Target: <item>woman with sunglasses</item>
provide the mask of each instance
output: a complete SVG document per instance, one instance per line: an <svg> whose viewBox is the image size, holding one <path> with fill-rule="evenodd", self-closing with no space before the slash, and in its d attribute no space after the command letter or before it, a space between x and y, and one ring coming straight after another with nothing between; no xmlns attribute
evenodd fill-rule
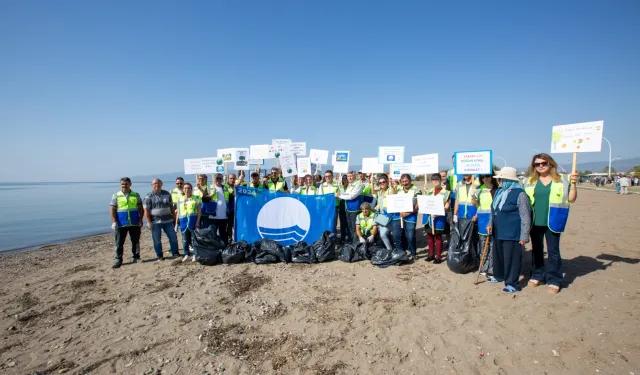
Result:
<svg viewBox="0 0 640 375"><path fill-rule="evenodd" d="M395 214L389 214L386 210L387 208L386 197L397 193L394 187L390 186L388 176L385 174L380 174L378 178L378 187L379 187L376 198L377 204L375 209L378 214L388 219L386 225L383 225L378 221L378 228L380 236L387 250L392 250L392 247L389 235L391 231L392 221Z"/></svg>
<svg viewBox="0 0 640 375"><path fill-rule="evenodd" d="M533 156L529 172L530 176L525 185L525 190L530 199L533 209L534 218L531 234L533 261L533 269L531 278L528 286L536 287L546 282L550 293L555 294L559 292L563 276L562 261L560 253L560 236L565 228L569 213L569 204L575 202L577 197L577 189L576 185L579 175L574 172L570 176L559 174L557 170L557 164L549 154L541 153ZM544 244L545 238L548 252L547 267L545 271L544 252Z"/></svg>
<svg viewBox="0 0 640 375"><path fill-rule="evenodd" d="M480 265L480 272L484 275L493 275L493 253L491 249L493 249L493 237L488 233L487 228L491 218L491 207L498 188L498 183L492 174L479 176L482 184L479 188L477 195L473 197L472 202L477 207L476 220L478 224L478 248L481 253L484 249L487 240L489 241L485 258L484 263Z"/></svg>

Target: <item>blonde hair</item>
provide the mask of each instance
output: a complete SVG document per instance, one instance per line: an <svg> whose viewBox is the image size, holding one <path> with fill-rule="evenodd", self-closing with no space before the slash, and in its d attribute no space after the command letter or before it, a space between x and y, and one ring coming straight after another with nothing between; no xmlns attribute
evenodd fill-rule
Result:
<svg viewBox="0 0 640 375"><path fill-rule="evenodd" d="M549 155L545 153L541 153L533 156L529 169L530 182L536 182L540 176L534 164L536 159L543 159L549 163L549 173L552 177L555 182L559 182L561 180L561 176L557 170L557 164L553 158Z"/></svg>

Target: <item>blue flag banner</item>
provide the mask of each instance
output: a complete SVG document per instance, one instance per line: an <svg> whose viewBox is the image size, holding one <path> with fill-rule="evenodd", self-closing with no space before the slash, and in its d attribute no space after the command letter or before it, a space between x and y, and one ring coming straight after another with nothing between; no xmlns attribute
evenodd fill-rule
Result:
<svg viewBox="0 0 640 375"><path fill-rule="evenodd" d="M243 240L249 243L257 242L265 238L277 241L281 246L288 246L298 242L303 241L311 244L321 237L324 231L333 231L335 216L335 196L331 194L323 195L308 195L288 194L243 186L236 187L235 235L235 241Z"/></svg>

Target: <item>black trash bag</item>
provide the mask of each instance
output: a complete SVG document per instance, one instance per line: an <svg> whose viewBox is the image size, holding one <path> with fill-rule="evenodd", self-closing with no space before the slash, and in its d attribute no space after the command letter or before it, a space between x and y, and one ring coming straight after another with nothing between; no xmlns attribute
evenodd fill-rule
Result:
<svg viewBox="0 0 640 375"><path fill-rule="evenodd" d="M291 254L289 250L284 248L275 241L267 239L260 240L258 251L254 260L254 263L259 264L274 263L283 262L287 263L291 261Z"/></svg>
<svg viewBox="0 0 640 375"><path fill-rule="evenodd" d="M477 244L475 224L471 219L458 219L458 223L453 225L453 229L449 245L447 256L447 265L452 272L462 274L472 272L477 268L479 261L477 258Z"/></svg>
<svg viewBox="0 0 640 375"><path fill-rule="evenodd" d="M244 240L239 242L231 243L222 251L222 260L224 264L237 264L245 262L245 256L247 249L251 247Z"/></svg>
<svg viewBox="0 0 640 375"><path fill-rule="evenodd" d="M197 228L193 234L193 244L192 244L196 261L201 264L211 266L219 263L222 261L221 256L221 252L220 250L224 248L224 244L220 241L212 228Z"/></svg>
<svg viewBox="0 0 640 375"><path fill-rule="evenodd" d="M373 253L371 259L371 263L381 268L385 268L391 266L396 266L408 261L408 257L405 251L389 250L375 246L371 246Z"/></svg>
<svg viewBox="0 0 640 375"><path fill-rule="evenodd" d="M330 231L325 231L319 239L315 241L312 247L316 258L318 262L323 262L335 260L337 259L335 248L335 244Z"/></svg>
<svg viewBox="0 0 640 375"><path fill-rule="evenodd" d="M245 261L248 262L253 262L256 256L259 251L259 242L255 242L257 243L249 244L245 250Z"/></svg>
<svg viewBox="0 0 640 375"><path fill-rule="evenodd" d="M339 260L345 262L353 262L360 261L366 259L364 250L360 244L357 246L350 244L346 244L341 247L340 254L338 257ZM360 247L360 249L357 248Z"/></svg>
<svg viewBox="0 0 640 375"><path fill-rule="evenodd" d="M291 254L291 259L293 263L316 263L317 261L313 249L310 245L305 242L299 242L284 249L288 249Z"/></svg>

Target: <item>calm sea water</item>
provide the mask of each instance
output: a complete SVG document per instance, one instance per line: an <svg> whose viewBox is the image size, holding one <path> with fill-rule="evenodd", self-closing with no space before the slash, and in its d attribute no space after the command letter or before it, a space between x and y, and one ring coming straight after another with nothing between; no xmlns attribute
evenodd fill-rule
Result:
<svg viewBox="0 0 640 375"><path fill-rule="evenodd" d="M109 212L109 205L112 195L120 189L119 182L109 182L107 183L0 183L0 252L21 249L28 249L96 234L111 232L111 222ZM132 188L143 197L151 190L151 182L134 182ZM162 187L168 190L173 189L172 185Z"/></svg>

